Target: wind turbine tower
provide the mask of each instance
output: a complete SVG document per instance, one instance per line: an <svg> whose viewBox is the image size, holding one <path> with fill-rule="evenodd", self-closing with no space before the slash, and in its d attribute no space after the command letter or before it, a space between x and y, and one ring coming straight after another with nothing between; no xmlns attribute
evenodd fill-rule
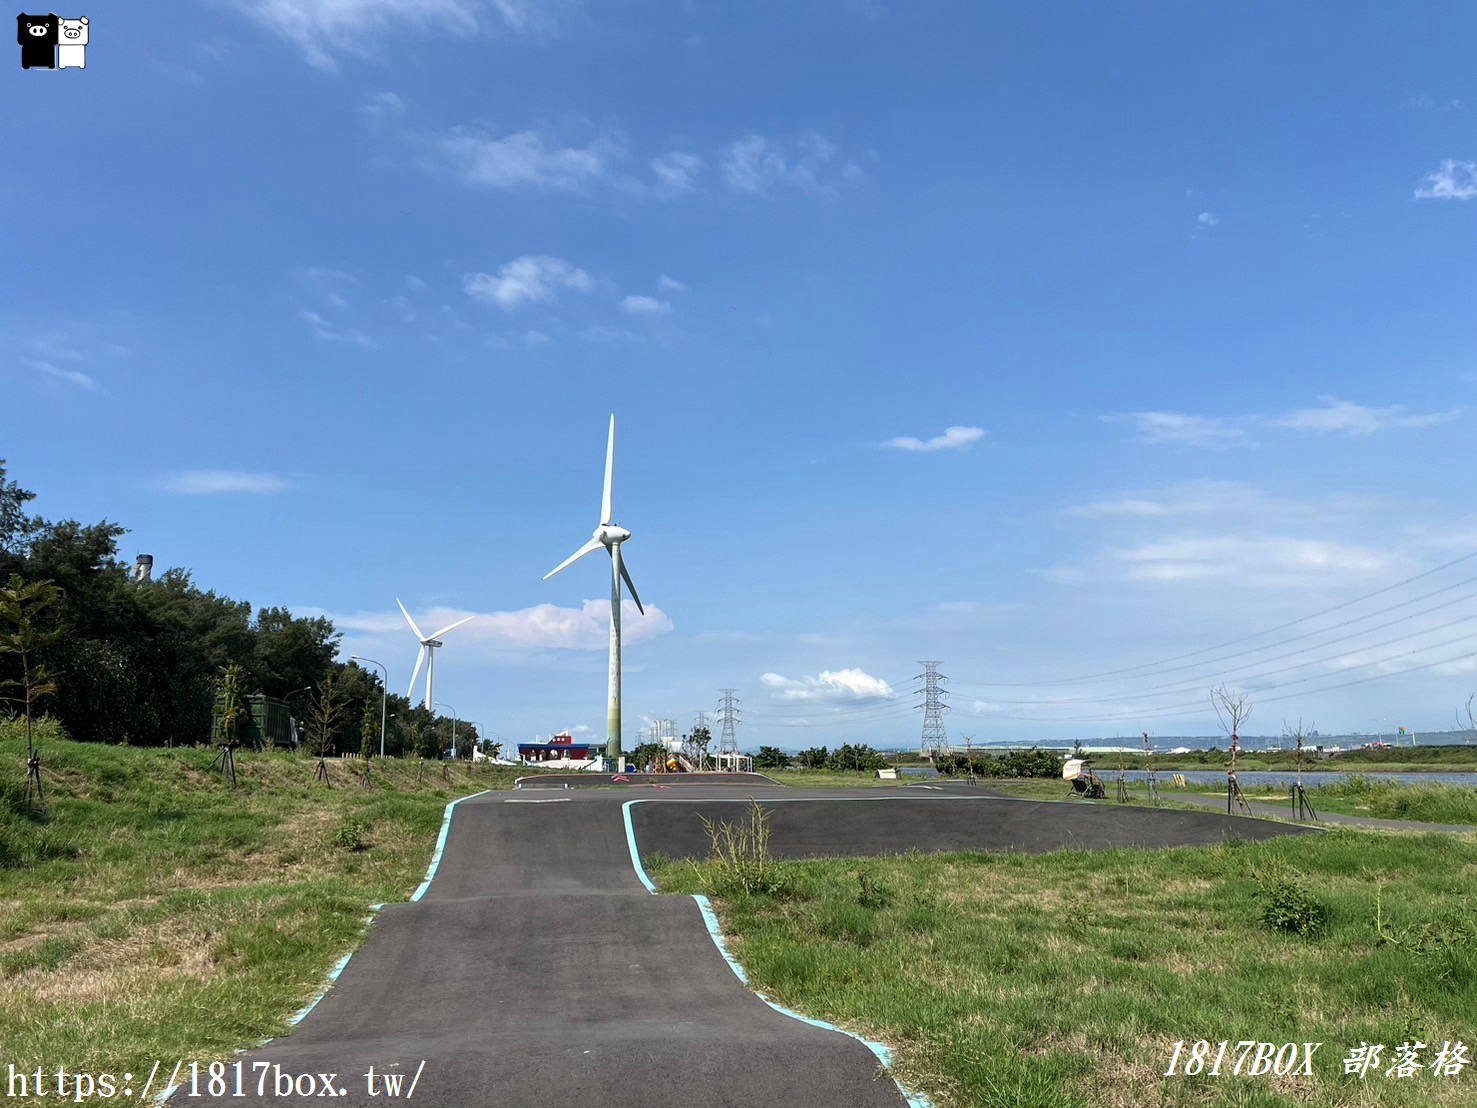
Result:
<svg viewBox="0 0 1477 1108"><path fill-rule="evenodd" d="M612 413L609 428L600 522L589 541L542 579L547 580L586 555L603 546L611 557L611 605L609 655L608 713L606 759L617 771L621 764L621 589L623 580L639 611L644 616L644 609L622 557L621 544L632 536L630 530L612 523L612 482L614 449L615 417Z"/></svg>
<svg viewBox="0 0 1477 1108"><path fill-rule="evenodd" d="M423 664L427 664L425 707L434 713L434 674L435 652L444 645L440 638L450 631L470 621L475 616L468 616L428 636L422 633L397 596L397 603L419 642L421 647L407 693L407 699L411 699Z"/></svg>

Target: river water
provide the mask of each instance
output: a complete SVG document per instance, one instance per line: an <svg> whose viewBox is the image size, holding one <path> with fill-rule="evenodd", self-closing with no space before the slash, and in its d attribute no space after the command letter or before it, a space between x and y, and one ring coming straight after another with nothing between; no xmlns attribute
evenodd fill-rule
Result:
<svg viewBox="0 0 1477 1108"><path fill-rule="evenodd" d="M1364 774L1374 779L1408 784L1439 783L1477 788L1477 772L1386 772L1372 771ZM1279 786L1288 787L1298 779L1295 771L1256 771L1237 772L1238 781L1243 787L1262 786ZM1225 786L1227 776L1225 770L1157 770L1156 779L1164 785L1174 773L1181 774L1189 785ZM1347 772L1304 770L1302 777L1304 786L1309 789L1339 781L1351 775ZM1106 781L1116 780L1118 771L1099 762L1093 763L1092 770ZM901 772L905 776L937 777L936 771L925 767L906 767ZM1145 770L1124 770L1124 778L1130 782L1143 781L1146 776Z"/></svg>

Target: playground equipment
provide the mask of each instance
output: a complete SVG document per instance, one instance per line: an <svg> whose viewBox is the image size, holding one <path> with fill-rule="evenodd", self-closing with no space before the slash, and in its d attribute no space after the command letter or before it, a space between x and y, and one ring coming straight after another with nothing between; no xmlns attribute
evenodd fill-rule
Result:
<svg viewBox="0 0 1477 1108"><path fill-rule="evenodd" d="M1063 763L1062 777L1071 784L1074 795L1092 799L1105 799L1106 793L1103 781L1090 770L1088 760L1077 758L1069 758Z"/></svg>

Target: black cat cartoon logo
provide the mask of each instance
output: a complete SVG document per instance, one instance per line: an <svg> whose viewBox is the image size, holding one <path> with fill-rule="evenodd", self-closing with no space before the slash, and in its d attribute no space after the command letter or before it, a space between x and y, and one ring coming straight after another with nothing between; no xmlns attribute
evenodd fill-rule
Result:
<svg viewBox="0 0 1477 1108"><path fill-rule="evenodd" d="M22 69L86 68L85 52L88 41L89 21L86 17L72 18L59 18L54 12L43 15L18 14L18 42L22 48Z"/></svg>

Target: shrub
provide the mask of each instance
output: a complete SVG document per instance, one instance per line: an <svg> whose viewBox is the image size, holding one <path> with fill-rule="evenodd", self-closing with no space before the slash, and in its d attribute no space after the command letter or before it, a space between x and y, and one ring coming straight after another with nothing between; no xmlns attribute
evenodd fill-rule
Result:
<svg viewBox="0 0 1477 1108"><path fill-rule="evenodd" d="M935 762L935 768L942 774L950 776L965 776L971 772L972 763L974 776L990 777L1050 778L1060 776L1063 761L1056 752L1034 747L1024 751L1007 751L1000 754L986 753L962 754L956 752L941 756Z"/></svg>
<svg viewBox="0 0 1477 1108"><path fill-rule="evenodd" d="M353 814L346 814L340 820L332 832L331 841L334 847L348 851L357 851L364 848L368 826L362 818Z"/></svg>
<svg viewBox="0 0 1477 1108"><path fill-rule="evenodd" d="M1267 927L1311 937L1323 928L1327 920L1327 908L1315 899L1292 873L1279 867L1256 875L1262 902L1261 920Z"/></svg>

